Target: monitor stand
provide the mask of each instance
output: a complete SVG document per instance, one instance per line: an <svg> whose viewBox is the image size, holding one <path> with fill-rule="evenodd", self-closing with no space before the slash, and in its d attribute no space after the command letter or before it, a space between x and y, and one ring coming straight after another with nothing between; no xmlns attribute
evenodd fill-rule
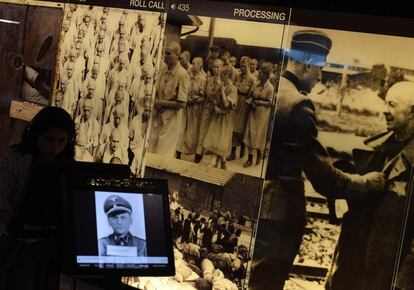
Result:
<svg viewBox="0 0 414 290"><path fill-rule="evenodd" d="M95 286L100 288L98 289L107 290L137 290L137 288L122 283L121 276L111 275L106 275L102 277L98 277L78 278L78 279L88 284L94 285Z"/></svg>
<svg viewBox="0 0 414 290"><path fill-rule="evenodd" d="M120 289L118 290L124 289L123 286L124 285L121 281L121 277L119 276L107 275L103 277L105 284L104 288L105 290L116 289Z"/></svg>
<svg viewBox="0 0 414 290"><path fill-rule="evenodd" d="M105 284L104 289L105 290L121 290L138 289L122 283L122 278L121 276L109 275L105 275L103 279Z"/></svg>

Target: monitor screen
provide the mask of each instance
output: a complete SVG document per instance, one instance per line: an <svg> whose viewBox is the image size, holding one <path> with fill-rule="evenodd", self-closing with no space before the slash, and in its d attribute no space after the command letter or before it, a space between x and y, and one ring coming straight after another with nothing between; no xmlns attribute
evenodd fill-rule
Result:
<svg viewBox="0 0 414 290"><path fill-rule="evenodd" d="M174 273L174 264L172 254L172 245L167 187L166 181L130 178L119 178L96 176L86 176L78 177L66 177L65 188L64 205L67 215L65 226L67 238L65 263L72 273L81 275L113 273L123 275L149 275L153 276L170 275Z"/></svg>
<svg viewBox="0 0 414 290"><path fill-rule="evenodd" d="M19 237L34 238L42 238L48 231L44 229L60 229L62 220L62 202L61 198L62 194L61 179L65 174L89 174L93 172L95 174L110 174L115 177L128 177L131 173L129 166L117 164L103 164L57 160L40 160L36 159L32 161L32 166L26 186L25 198L20 210L19 216L13 227L13 234Z"/></svg>

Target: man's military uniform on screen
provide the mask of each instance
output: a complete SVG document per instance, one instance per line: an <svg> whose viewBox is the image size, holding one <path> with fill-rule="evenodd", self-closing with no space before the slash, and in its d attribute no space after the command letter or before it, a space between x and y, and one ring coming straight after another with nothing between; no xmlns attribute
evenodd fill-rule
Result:
<svg viewBox="0 0 414 290"><path fill-rule="evenodd" d="M137 237L133 235L129 232L129 227L132 222L131 214L132 212L132 208L129 202L125 199L117 195L110 195L106 200L104 204L104 210L106 215L108 216L108 220L119 215L127 213L126 221L120 223L126 222L126 225L122 225L125 232L119 232L120 230L116 229L117 224L113 225L110 223L114 231L113 233L106 237L99 239L99 255L104 256L108 255L107 250L107 246L122 246L137 247L137 256L147 256L146 240Z"/></svg>
<svg viewBox="0 0 414 290"><path fill-rule="evenodd" d="M103 238L99 240L99 245L103 250L102 254L100 255L107 255L106 250L107 246L124 246L137 247L137 256L147 256L146 243L146 241L135 236L134 236L130 233L129 232L126 236L122 237L120 235L112 234L107 237Z"/></svg>

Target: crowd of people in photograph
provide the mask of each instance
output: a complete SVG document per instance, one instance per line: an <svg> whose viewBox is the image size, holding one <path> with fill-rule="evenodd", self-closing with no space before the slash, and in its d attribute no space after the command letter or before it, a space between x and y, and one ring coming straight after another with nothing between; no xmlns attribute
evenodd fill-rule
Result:
<svg viewBox="0 0 414 290"><path fill-rule="evenodd" d="M170 209L171 210L172 230L173 239L175 247L174 254L176 260L184 259L177 264L183 264L200 277L195 284L196 289L210 289L215 276L219 276L238 289L246 276L246 269L249 258L247 246L240 242L240 238L242 231L236 224L230 211L216 210L207 215L193 210L187 210L182 207L179 202L178 192L174 192L171 196ZM180 271L181 265L177 270L174 279L181 282L191 275L190 270L187 276Z"/></svg>
<svg viewBox="0 0 414 290"><path fill-rule="evenodd" d="M130 11L104 7L84 6L70 3L64 13L63 27L59 66L58 89L54 97L53 105L64 108L75 120L77 133L76 144L76 160L128 164L136 175L140 172L144 138L148 121L158 52L163 40L162 35L164 23L163 14Z"/></svg>
<svg viewBox="0 0 414 290"><path fill-rule="evenodd" d="M155 86L156 96L152 118L150 151L161 155L179 158L183 155L194 155L194 162L200 162L205 153L211 154L210 165L226 169L226 161L249 156L243 166L259 165L264 157L277 77L277 65L245 56L238 59L223 48L213 45L207 58L198 56L191 58L190 51L182 51L178 43L168 42L163 52L164 57L159 66L159 72L155 73L157 65L157 56L163 40L162 33L164 23L163 14L136 12L109 8L69 4L64 16L59 68L58 87L52 104L63 108L72 115L77 125L76 160L130 164L135 174L139 171L143 152L143 137L148 127L153 89ZM236 154L237 146L241 146L240 153Z"/></svg>
<svg viewBox="0 0 414 290"><path fill-rule="evenodd" d="M194 162L199 163L205 154L213 155L209 162L211 166L227 169L226 162L247 156L244 167L249 167L255 164L259 165L263 159L267 142L269 125L274 104L274 93L277 86L277 75L278 65L262 60L258 60L248 56L243 56L238 59L227 50L217 46L212 46L207 58L196 56L192 58L190 52L186 50L182 51L180 45L175 42L167 42L164 57L165 65L161 68L157 84L157 88L151 133L151 140L150 151L173 158L181 158L186 155L194 156ZM240 153L236 154L239 146Z"/></svg>

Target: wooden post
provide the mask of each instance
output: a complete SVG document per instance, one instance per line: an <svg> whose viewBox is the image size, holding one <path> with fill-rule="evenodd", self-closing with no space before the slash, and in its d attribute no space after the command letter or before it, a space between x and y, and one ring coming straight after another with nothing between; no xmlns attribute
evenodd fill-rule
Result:
<svg viewBox="0 0 414 290"><path fill-rule="evenodd" d="M214 35L215 31L215 24L216 20L213 16L210 21L209 29L208 42L208 46L207 50L209 51L213 44Z"/></svg>
<svg viewBox="0 0 414 290"><path fill-rule="evenodd" d="M345 94L345 90L347 81L347 73L345 72L343 72L342 75L340 89L340 98L337 105L337 110L336 110L338 118L340 115L341 117L343 102Z"/></svg>

